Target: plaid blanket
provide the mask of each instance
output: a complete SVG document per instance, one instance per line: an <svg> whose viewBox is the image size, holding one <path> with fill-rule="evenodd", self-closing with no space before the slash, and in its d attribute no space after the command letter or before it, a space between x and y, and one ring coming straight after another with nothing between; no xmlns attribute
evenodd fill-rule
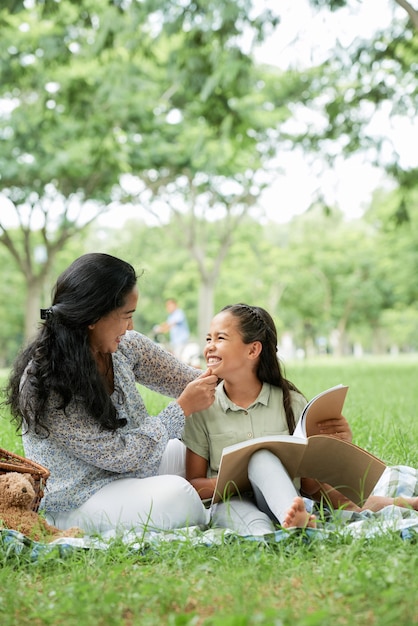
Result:
<svg viewBox="0 0 418 626"><path fill-rule="evenodd" d="M349 535L355 538L370 538L383 533L394 532L400 535L402 539L416 541L418 537L418 512L390 505L378 513L365 512L358 514L353 514L349 522L325 524L319 528L279 530L268 535L256 536L240 536L229 529L214 529L202 530L199 526L162 532L154 531L138 535L131 531L126 531L122 534L112 531L101 537L61 538L49 543L35 542L17 531L0 529L0 561L24 558L34 562L41 558L61 559L78 550L105 550L110 548L113 542L122 540L132 551L144 551L163 542L174 541L186 541L193 546L208 546L219 545L233 541L252 541L271 544L291 540L293 535L303 533L306 541L324 540L336 533L342 537Z"/></svg>
<svg viewBox="0 0 418 626"><path fill-rule="evenodd" d="M369 538L385 532L397 532L404 539L418 539L418 511L394 506L389 506L376 513L366 511L359 513L341 512L341 525L336 518L333 522L323 524L317 529L306 529L278 530L270 535L241 537L229 529L212 529L202 530L200 526L161 532L153 531L137 534L132 531L125 531L122 535L117 531L109 531L101 536L88 536L81 538L61 538L48 543L35 542L17 531L0 529L0 561L10 558L25 557L36 561L39 557L53 558L62 558L70 554L75 550L96 549L108 549L114 540L121 540L133 550L143 550L150 546L169 541L188 541L192 545L203 545L208 546L236 540L275 543L291 538L294 533L304 532L307 541L315 539L322 540L337 532L341 536L364 537ZM386 469L375 488L373 494L393 497L400 496L413 497L418 496L418 470L407 466L394 466Z"/></svg>
<svg viewBox="0 0 418 626"><path fill-rule="evenodd" d="M399 465L386 468L373 491L373 495L394 497L398 496L411 497L418 497L418 470L408 466Z"/></svg>

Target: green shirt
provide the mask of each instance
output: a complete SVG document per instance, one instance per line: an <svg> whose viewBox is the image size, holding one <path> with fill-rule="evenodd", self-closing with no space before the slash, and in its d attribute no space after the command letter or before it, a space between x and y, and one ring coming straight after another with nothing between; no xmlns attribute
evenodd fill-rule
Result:
<svg viewBox="0 0 418 626"><path fill-rule="evenodd" d="M289 435L283 403L283 391L279 388L264 382L259 395L253 404L244 409L231 402L224 390L224 385L221 381L216 390L215 402L206 410L192 414L186 421L182 439L186 446L195 453L208 461L208 477L216 476L218 471L223 448L233 444L257 437L272 435ZM291 401L296 423L307 402L303 395L291 390Z"/></svg>

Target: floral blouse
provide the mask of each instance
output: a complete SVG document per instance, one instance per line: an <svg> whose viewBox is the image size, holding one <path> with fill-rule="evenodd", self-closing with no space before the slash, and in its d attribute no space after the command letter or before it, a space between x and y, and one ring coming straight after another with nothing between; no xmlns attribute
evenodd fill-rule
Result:
<svg viewBox="0 0 418 626"><path fill-rule="evenodd" d="M127 331L116 352L112 354L113 362L115 390L111 397L120 419L126 419L126 425L114 431L105 430L98 425L80 402L73 400L64 411L59 408L60 401L58 397L50 397L47 423L50 436L42 437L30 431L23 434L23 443L26 456L48 468L50 473L41 507L48 512L63 512L79 507L101 488L113 480L129 477L143 478L156 475L164 451L169 440L181 437L186 417L177 402L172 402L156 416L149 416L138 388L138 383L166 396L177 398L188 383L199 375L199 371L181 363L162 347L136 331ZM21 394L31 394L31 388L29 384L22 384Z"/></svg>

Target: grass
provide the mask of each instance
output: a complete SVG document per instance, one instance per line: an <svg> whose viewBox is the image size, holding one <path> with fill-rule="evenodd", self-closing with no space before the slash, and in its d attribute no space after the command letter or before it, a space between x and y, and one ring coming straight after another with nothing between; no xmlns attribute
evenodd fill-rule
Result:
<svg viewBox="0 0 418 626"><path fill-rule="evenodd" d="M262 544L238 540L226 541L220 546L193 546L188 540L163 544L138 551L116 542L106 551L86 551L74 553L62 559L56 552L33 562L25 555L5 557L0 572L0 621L3 626L48 625L81 626L259 626L333 626L338 625L381 626L418 624L415 600L418 546L414 540L403 540L395 533L368 539L351 539L337 534L324 541L305 542L303 535L295 534L290 540L276 544ZM314 362L289 363L286 373L309 398L326 388L341 382L350 385L344 412L352 427L355 441L390 464L418 465L418 423L415 417L418 395L416 380L417 360L412 359L333 362L325 359ZM20 442L7 420L3 420L0 442L1 447L21 452ZM151 412L155 413L165 405L166 399L147 393L146 398Z"/></svg>

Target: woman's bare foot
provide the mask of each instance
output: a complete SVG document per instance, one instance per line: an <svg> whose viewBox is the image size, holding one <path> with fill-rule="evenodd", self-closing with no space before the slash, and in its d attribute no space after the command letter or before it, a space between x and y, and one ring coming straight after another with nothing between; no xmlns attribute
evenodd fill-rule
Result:
<svg viewBox="0 0 418 626"><path fill-rule="evenodd" d="M370 496L366 501L360 510L362 511L367 510L374 512L380 511L383 507L394 505L399 507L412 509L418 511L418 497L406 497L400 496L393 498L394 497L378 496Z"/></svg>
<svg viewBox="0 0 418 626"><path fill-rule="evenodd" d="M296 497L293 502L291 506L288 510L285 518L282 524L283 528L304 528L308 527L312 528L316 528L316 520L315 516L308 513L305 507L304 500L300 497Z"/></svg>

